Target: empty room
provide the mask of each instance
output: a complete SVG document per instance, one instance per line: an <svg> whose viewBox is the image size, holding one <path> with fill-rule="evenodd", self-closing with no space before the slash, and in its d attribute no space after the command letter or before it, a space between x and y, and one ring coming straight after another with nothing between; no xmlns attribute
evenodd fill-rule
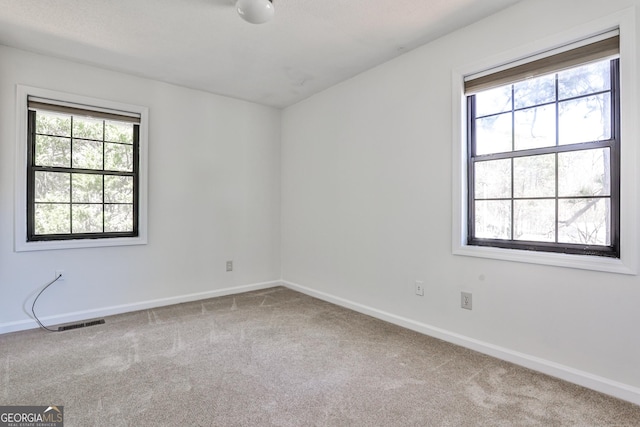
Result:
<svg viewBox="0 0 640 427"><path fill-rule="evenodd" d="M0 0L0 425L221 426L640 426L640 194L637 183L640 178L640 0L154 0Z"/></svg>

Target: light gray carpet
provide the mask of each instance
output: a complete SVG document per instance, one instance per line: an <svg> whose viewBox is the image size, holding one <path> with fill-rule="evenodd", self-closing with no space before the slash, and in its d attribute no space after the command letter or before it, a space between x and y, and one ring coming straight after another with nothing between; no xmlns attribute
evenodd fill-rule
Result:
<svg viewBox="0 0 640 427"><path fill-rule="evenodd" d="M106 324L60 333L33 330L0 335L0 405L64 405L65 426L77 426L478 426L640 426L640 407L332 305L282 287L109 317Z"/></svg>

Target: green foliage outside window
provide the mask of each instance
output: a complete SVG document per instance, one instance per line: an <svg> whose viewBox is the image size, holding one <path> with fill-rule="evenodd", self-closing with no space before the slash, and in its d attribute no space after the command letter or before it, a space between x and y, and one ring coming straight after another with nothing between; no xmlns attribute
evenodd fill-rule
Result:
<svg viewBox="0 0 640 427"><path fill-rule="evenodd" d="M29 187L29 240L43 240L92 237L136 236L136 177L137 123L40 110L30 110L31 127L30 140L31 157Z"/></svg>

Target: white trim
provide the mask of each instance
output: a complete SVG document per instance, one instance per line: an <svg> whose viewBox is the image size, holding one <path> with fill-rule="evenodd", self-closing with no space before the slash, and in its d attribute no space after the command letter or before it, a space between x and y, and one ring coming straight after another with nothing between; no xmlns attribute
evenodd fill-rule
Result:
<svg viewBox="0 0 640 427"><path fill-rule="evenodd" d="M16 143L14 209L14 248L15 252L28 251L116 246L133 245L147 244L148 181L148 111L147 107L99 99L44 89L20 85L16 85ZM91 105L96 107L110 110L127 111L140 115L139 142L139 198L138 225L139 237L105 239L89 239L58 241L48 241L26 242L26 214L27 196L26 191L27 169L27 108L28 96L32 96L49 99L53 99L74 104Z"/></svg>
<svg viewBox="0 0 640 427"><path fill-rule="evenodd" d="M440 328L380 310L291 282L282 280L282 284L291 289L317 298L373 317L429 336L434 337L503 360L600 392L640 405L640 388L632 386L595 375L547 360L501 347Z"/></svg>
<svg viewBox="0 0 640 427"><path fill-rule="evenodd" d="M94 309L48 316L39 319L46 325L62 324L126 313L182 303L195 301L258 290L265 289L281 285L280 280L263 282L202 292L144 301ZM38 325L34 319L26 319L18 321L0 323L0 335L6 333L38 328Z"/></svg>
<svg viewBox="0 0 640 427"><path fill-rule="evenodd" d="M452 171L453 196L452 209L452 254L520 262L635 275L638 271L638 192L636 185L640 163L636 127L638 112L636 35L635 6L553 36L541 39L524 46L483 59L475 63L464 65L452 71L452 119L453 127L452 156L453 160ZM621 259L611 259L603 257L561 254L472 246L466 244L467 224L466 127L465 112L464 77L490 69L509 62L516 58L522 58L606 31L614 28L619 28L620 36L621 170Z"/></svg>

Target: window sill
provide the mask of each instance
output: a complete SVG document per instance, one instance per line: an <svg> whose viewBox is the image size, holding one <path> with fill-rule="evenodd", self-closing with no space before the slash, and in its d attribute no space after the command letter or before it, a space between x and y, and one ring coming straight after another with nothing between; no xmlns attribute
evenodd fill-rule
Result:
<svg viewBox="0 0 640 427"><path fill-rule="evenodd" d="M487 247L465 245L461 245L453 250L453 254L457 255L477 257L508 261L563 267L606 272L633 275L637 274L634 268L626 263L624 259L612 258L603 257L543 252Z"/></svg>
<svg viewBox="0 0 640 427"><path fill-rule="evenodd" d="M50 241L16 242L15 249L16 252L22 252L46 250L69 249L76 249L100 247L128 246L135 245L146 245L148 240L144 237L129 237L102 239L86 239L72 240Z"/></svg>

